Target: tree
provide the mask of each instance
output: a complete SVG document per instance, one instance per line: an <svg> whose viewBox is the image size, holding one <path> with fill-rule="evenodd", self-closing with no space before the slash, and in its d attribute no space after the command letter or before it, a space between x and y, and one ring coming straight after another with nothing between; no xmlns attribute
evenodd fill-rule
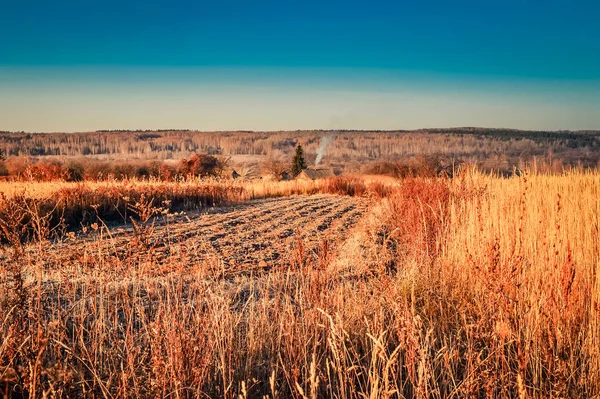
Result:
<svg viewBox="0 0 600 399"><path fill-rule="evenodd" d="M272 158L265 161L262 165L263 172L267 174L272 175L275 180L281 180L284 173L289 171L289 164L281 160Z"/></svg>
<svg viewBox="0 0 600 399"><path fill-rule="evenodd" d="M0 176L4 176L8 175L8 171L6 167L4 162L6 159L6 157L2 149L0 149Z"/></svg>
<svg viewBox="0 0 600 399"><path fill-rule="evenodd" d="M307 168L306 162L305 162L303 154L303 149L302 147L299 143L296 148L296 152L294 157L292 161L292 175L297 176L302 170Z"/></svg>
<svg viewBox="0 0 600 399"><path fill-rule="evenodd" d="M195 154L189 159L183 159L179 164L178 173L183 176L197 176L201 177L214 176L219 176L228 165L230 161L227 159L219 159L211 155L205 154Z"/></svg>

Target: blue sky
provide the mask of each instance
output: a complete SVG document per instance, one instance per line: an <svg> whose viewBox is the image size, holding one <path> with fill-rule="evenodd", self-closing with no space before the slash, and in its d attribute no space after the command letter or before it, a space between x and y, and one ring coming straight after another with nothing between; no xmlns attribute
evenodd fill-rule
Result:
<svg viewBox="0 0 600 399"><path fill-rule="evenodd" d="M600 129L600 3L589 1L431 1L427 2L357 1L145 1L0 1L0 130L63 131L127 128L253 129L258 130L324 128L386 129L470 125L540 129Z"/></svg>

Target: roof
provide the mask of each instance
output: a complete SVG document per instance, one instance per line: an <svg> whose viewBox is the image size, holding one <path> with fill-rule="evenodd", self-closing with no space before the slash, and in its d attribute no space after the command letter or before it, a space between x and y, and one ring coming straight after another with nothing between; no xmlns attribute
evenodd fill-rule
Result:
<svg viewBox="0 0 600 399"><path fill-rule="evenodd" d="M325 168L320 168L318 169L304 169L297 177L297 178L302 179L309 179L314 180L322 178L333 177L334 175L333 171L331 169Z"/></svg>

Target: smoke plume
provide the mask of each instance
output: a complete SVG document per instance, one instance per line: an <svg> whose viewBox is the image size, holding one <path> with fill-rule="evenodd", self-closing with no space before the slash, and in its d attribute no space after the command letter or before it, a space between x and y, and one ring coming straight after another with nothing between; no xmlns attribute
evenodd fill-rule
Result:
<svg viewBox="0 0 600 399"><path fill-rule="evenodd" d="M317 166L321 161L326 152L327 147L330 142L333 141L333 137L327 135L322 137L321 143L318 149L317 150L317 155L315 161L315 166Z"/></svg>

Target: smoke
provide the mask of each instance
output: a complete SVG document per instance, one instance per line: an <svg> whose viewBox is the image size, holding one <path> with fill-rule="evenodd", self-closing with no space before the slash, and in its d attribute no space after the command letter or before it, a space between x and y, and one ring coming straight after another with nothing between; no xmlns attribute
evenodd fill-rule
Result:
<svg viewBox="0 0 600 399"><path fill-rule="evenodd" d="M317 155L315 161L315 166L317 166L321 161L323 157L326 153L327 147L332 140L333 142L333 137L331 136L326 135L322 137L320 146L317 150Z"/></svg>

